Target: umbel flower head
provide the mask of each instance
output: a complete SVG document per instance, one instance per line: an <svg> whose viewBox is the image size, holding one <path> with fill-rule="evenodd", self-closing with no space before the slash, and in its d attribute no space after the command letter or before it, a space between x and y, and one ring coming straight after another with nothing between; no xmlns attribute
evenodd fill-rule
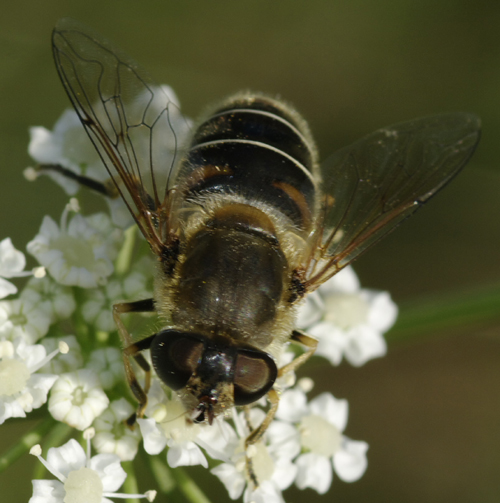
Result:
<svg viewBox="0 0 500 503"><path fill-rule="evenodd" d="M87 453L76 440L71 439L61 447L49 449L46 461L41 456L41 448L38 444L31 448L30 453L38 458L51 474L55 476L57 480L33 480L33 495L28 503L113 503L109 498L144 498L151 502L155 499L156 491L148 491L143 494L126 494L116 492L123 484L127 476L120 463L118 456L111 454L101 454L91 457L90 446L90 440L94 435L94 429L84 431L84 437L87 442Z"/></svg>
<svg viewBox="0 0 500 503"><path fill-rule="evenodd" d="M311 294L307 296L299 314L297 322L298 327L306 329L308 333L318 339L318 346L315 354L326 358L334 365L338 365L344 356L353 366L361 366L371 359L384 356L387 350L383 334L393 326L397 316L397 307L392 301L388 293L362 289L356 275L351 267L346 267Z"/></svg>
<svg viewBox="0 0 500 503"><path fill-rule="evenodd" d="M57 379L57 375L39 373L38 371L60 352L67 353L69 349L65 342L60 342L58 349L47 355L45 348L41 345L30 345L21 337L17 337L13 342L0 339L0 424L10 417L26 417L26 413L42 406L47 400L47 394Z"/></svg>
<svg viewBox="0 0 500 503"><path fill-rule="evenodd" d="M348 401L325 394L307 400L314 383L304 378L297 382L293 371L278 377L275 386L281 397L278 411L265 433L253 445L246 442L248 435L262 423L270 407L265 397L244 410L233 408L223 417L216 417L212 425L194 423L176 392L166 388L153 371L146 410L133 431L125 425L137 408L129 392L123 366L123 347L117 333L111 309L114 303L152 298L154 269L148 247L133 229L124 230L131 220L123 201L117 198L109 207L109 212L86 215L74 197L64 209L58 222L47 216L42 218L39 232L26 248L40 268L26 274L25 254L15 249L8 237L0 242L0 296L12 296L0 301L0 423L24 417L37 408L61 438L59 446L48 446L45 460L38 445L31 450L55 478L33 481L32 503L100 503L123 497L152 499L153 492L126 495L117 492L128 476L120 463L126 467L138 461L138 452L152 459L153 474L169 473L175 484L176 468L198 465L209 470L233 500L242 498L245 503L283 503L283 491L290 487L311 488L322 494L328 490L335 476L351 483L365 472L367 444L346 437ZM299 313L298 326L319 339L318 354L336 365L344 358L356 366L385 353L383 334L393 323L397 311L387 294L362 289L352 269L344 270L306 299ZM53 164L105 183L108 176L73 111L64 113L53 131L33 127L29 153L42 165ZM155 317L133 313L122 318L135 341L160 330ZM52 176L71 197L80 189L73 181L40 166L27 172L33 179L43 173ZM171 126L180 134L177 140L182 145L188 122L177 112L170 115ZM286 345L276 361L280 368L294 360L296 353ZM170 162L175 149L170 144L160 153ZM22 288L14 285L18 276L31 275ZM86 452L77 441L85 430ZM138 382L143 386L144 374L136 368ZM166 90L172 103L178 102L170 89ZM90 440L97 454L90 455ZM151 106L164 106L154 101Z"/></svg>
<svg viewBox="0 0 500 503"><path fill-rule="evenodd" d="M41 264L45 266L53 278L62 285L77 286L84 288L93 288L106 283L108 277L113 271L112 261L116 256L116 249L114 245L118 242L121 234L117 228L113 229L109 218L104 213L85 218L77 213L68 223L69 211L79 212L78 201L73 197L62 214L61 221L59 226L48 216L44 217L39 234L28 244L27 249Z"/></svg>

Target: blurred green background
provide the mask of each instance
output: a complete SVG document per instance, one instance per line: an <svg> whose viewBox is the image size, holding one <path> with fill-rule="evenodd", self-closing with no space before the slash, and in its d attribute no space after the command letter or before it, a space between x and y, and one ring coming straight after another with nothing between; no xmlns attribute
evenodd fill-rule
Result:
<svg viewBox="0 0 500 503"><path fill-rule="evenodd" d="M469 166L448 188L414 217L354 265L365 287L389 290L403 311L423 299L441 299L458 292L475 299L484 288L500 286L500 2L475 0L397 0L361 1L350 0L208 1L42 1L2 2L0 21L0 239L9 235L20 250L36 234L44 213L58 218L67 198L57 186L44 178L36 183L25 182L21 172L31 162L27 154L29 125L52 126L68 103L52 62L49 33L59 17L71 16L93 27L138 60L159 83L168 83L176 90L185 113L194 117L209 103L244 88L279 94L294 104L308 119L324 156L380 127L419 116L457 110L477 113L483 120L483 139ZM500 405L500 325L492 318L479 323L430 332L399 342L395 331L388 356L356 370L344 364L337 368L315 368L311 374L336 396L350 400L350 419L346 434L370 443L368 472L359 482L349 485L335 479L330 493L322 497L310 490L288 493L287 501L400 502L498 502L500 498ZM1 501L26 502L31 494L30 473L35 459L25 459L0 476ZM196 468L192 472L213 501L227 501L225 488ZM28 422L0 425L0 450L12 444ZM140 476L141 490L152 487L146 474Z"/></svg>

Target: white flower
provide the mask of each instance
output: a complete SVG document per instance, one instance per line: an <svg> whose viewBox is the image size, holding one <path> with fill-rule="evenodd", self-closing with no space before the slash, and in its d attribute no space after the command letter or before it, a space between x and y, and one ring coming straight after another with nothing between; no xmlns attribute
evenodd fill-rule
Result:
<svg viewBox="0 0 500 503"><path fill-rule="evenodd" d="M397 314L397 308L387 292L377 292L360 288L358 280L352 268L346 267L306 298L305 302L299 311L297 326L306 329L308 334L318 339L318 347L315 354L327 358L333 365L338 365L343 356L353 365L358 366L362 365L371 359L385 355L387 349L383 333L389 329L395 321Z"/></svg>
<svg viewBox="0 0 500 503"><path fill-rule="evenodd" d="M59 346L60 342L63 342L67 344L69 348L69 352L65 354L60 354L45 364L41 370L44 372L60 375L66 372L73 371L79 368L83 365L83 358L80 346L74 334L58 338L52 337L46 337L42 339L41 343L45 348L47 352L51 352Z"/></svg>
<svg viewBox="0 0 500 503"><path fill-rule="evenodd" d="M83 302L82 310L82 314L86 322L94 326L98 330L108 332L115 330L116 326L113 318L111 306L118 301L122 301L131 299L136 300L142 298L150 298L153 294L146 288L147 278L139 272L134 271L122 279L109 281L104 288L86 291L87 300ZM127 319L123 315L122 320Z"/></svg>
<svg viewBox="0 0 500 503"><path fill-rule="evenodd" d="M276 503L284 503L281 492L291 485L297 474L297 468L292 462L293 456L297 454L297 450L291 450L289 440L285 439L294 428L289 425L284 425L285 433L280 437L283 441L279 448L273 448L267 445L263 439L251 445L245 451L245 441L249 433L243 413L239 414L233 408L233 418L238 436L233 438L227 445L226 450L229 460L210 470L213 474L217 476L225 486L231 499L238 499L243 492L243 502ZM265 416L265 412L257 408L253 408L250 412L250 420L254 428L260 424Z"/></svg>
<svg viewBox="0 0 500 503"><path fill-rule="evenodd" d="M169 448L167 454L167 462L171 467L196 465L200 464L206 468L209 464L199 446L203 447L213 459L226 459L224 452L229 438L231 438L231 427L221 418L217 418L212 425L196 424L189 420L183 405L175 394L169 401L157 379L155 379L148 394L148 404L146 411L147 419L137 419L144 441L144 448L148 454L159 454L167 445Z"/></svg>
<svg viewBox="0 0 500 503"><path fill-rule="evenodd" d="M138 429L132 430L124 423L134 412L133 407L123 397L121 399L111 402L109 408L102 413L94 422L96 434L92 442L94 446L99 453L112 453L117 455L121 461L129 461L134 459L137 453L140 435Z"/></svg>
<svg viewBox="0 0 500 503"><path fill-rule="evenodd" d="M88 363L87 368L93 371L98 376L103 389L107 390L113 388L117 382L124 381L125 379L122 352L117 348L109 346L111 347L102 348L95 350L91 353L90 359Z"/></svg>
<svg viewBox="0 0 500 503"><path fill-rule="evenodd" d="M71 439L61 447L49 449L46 462L41 456L41 449L38 444L29 451L40 460L50 473L55 476L58 480L33 480L33 495L28 503L113 503L109 498L146 498L152 502L156 495L156 491L149 491L144 494L125 494L116 492L123 484L127 475L121 466L118 456L111 454L101 454L91 457L90 448L90 439L94 433L92 428L84 433L87 443L87 454L76 440Z"/></svg>
<svg viewBox="0 0 500 503"><path fill-rule="evenodd" d="M57 375L37 373L47 362L61 351L67 351L68 347L64 343L60 344L58 349L47 356L45 348L40 345L28 345L22 337L18 337L13 342L6 340L0 340L0 424L10 417L26 417L26 413L38 408L47 401L47 394L57 378Z"/></svg>
<svg viewBox="0 0 500 503"><path fill-rule="evenodd" d="M38 173L46 174L55 180L70 196L76 194L79 188L78 183L51 170L43 169L45 165L60 165L75 173L87 176L91 179L102 182L109 182L109 175L74 111L67 109L56 123L52 132L42 127L30 128L31 139L28 152L34 160L38 162L42 171L29 171L34 179ZM167 175L177 153L189 134L191 122L181 114L177 98L173 90L167 86L152 87L153 101L149 92L137 97L134 103L128 103L127 114L130 120L140 122L147 104L147 120L155 120L155 136L163 140L154 142L155 150L150 153L150 128L133 128L130 133L133 138L135 157L146 161L151 158L151 163L155 168L155 176L160 183L162 174ZM114 223L122 228L128 227L132 222L132 218L121 198L106 198ZM99 103L93 108L105 127L109 122L109 118L103 114L102 105ZM168 102L168 114L161 113Z"/></svg>
<svg viewBox="0 0 500 503"><path fill-rule="evenodd" d="M358 480L366 470L367 465L366 452L369 446L364 442L351 440L342 434L347 424L348 405L346 400L337 400L329 393L322 393L306 405L305 396L301 398L302 392L297 389L285 391L281 399L277 415L278 419L284 422L295 423L298 429L298 435L289 435L287 439L290 443L296 442L301 453L295 461L298 471L295 483L300 489L311 487L321 494L325 494L331 484L334 470L341 480L351 482ZM281 446L283 441L283 435L270 428L269 433L271 446L276 445Z"/></svg>
<svg viewBox="0 0 500 503"><path fill-rule="evenodd" d="M84 430L90 426L95 418L99 416L109 405L109 399L101 388L98 376L92 371L88 369L81 369L74 372L61 375L55 383L52 389L48 404L49 411L55 419L64 422L73 427L80 430Z"/></svg>
<svg viewBox="0 0 500 503"><path fill-rule="evenodd" d="M26 262L24 254L16 249L14 247L10 238L5 238L0 243L0 299L17 292L16 286L3 278L9 278L26 276L32 274L29 272L23 272Z"/></svg>
<svg viewBox="0 0 500 503"><path fill-rule="evenodd" d="M56 123L52 132L43 127L30 127L30 140L28 151L31 157L42 165L58 164L77 174L84 174L101 181L109 177L96 150L87 135L76 112L68 109L61 116ZM62 186L66 193L71 196L75 195L80 187L77 182L51 170L44 172Z"/></svg>
<svg viewBox="0 0 500 503"><path fill-rule="evenodd" d="M28 343L33 344L47 333L50 325L50 315L43 307L24 300L19 298L17 299L0 301L0 338L7 338L12 341L18 337L23 337Z"/></svg>
<svg viewBox="0 0 500 503"><path fill-rule="evenodd" d="M109 254L112 247L109 243L117 241L114 237L101 232L92 225L97 218L90 220L78 214L74 215L67 225L69 204L62 214L60 227L50 217L45 216L42 223L39 234L27 245L27 249L49 272L58 283L70 286L79 286L85 288L93 288L106 282L108 277L113 271L112 261L115 257ZM99 219L109 222L109 218L104 214L100 214Z"/></svg>
<svg viewBox="0 0 500 503"><path fill-rule="evenodd" d="M28 301L35 306L39 307L46 312L50 313L51 324L59 320L64 320L69 318L73 313L76 307L74 296L71 288L63 286L55 282L49 276L42 279L31 278L21 293L20 298Z"/></svg>

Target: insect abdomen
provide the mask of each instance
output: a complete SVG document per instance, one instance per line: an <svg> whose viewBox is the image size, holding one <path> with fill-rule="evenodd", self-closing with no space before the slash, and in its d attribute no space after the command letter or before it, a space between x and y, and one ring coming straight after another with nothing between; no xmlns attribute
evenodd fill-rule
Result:
<svg viewBox="0 0 500 503"><path fill-rule="evenodd" d="M261 96L243 95L230 99L199 126L193 138L183 169L188 184L186 198L193 199L212 194L237 194L250 201L254 200L275 208L288 218L295 228L308 231L312 226L315 204L315 179L316 151L306 126L298 115L277 101Z"/></svg>

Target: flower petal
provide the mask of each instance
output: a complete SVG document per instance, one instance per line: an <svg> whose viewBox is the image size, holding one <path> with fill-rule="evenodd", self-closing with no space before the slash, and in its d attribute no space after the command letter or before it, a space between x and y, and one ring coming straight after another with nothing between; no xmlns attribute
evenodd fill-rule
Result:
<svg viewBox="0 0 500 503"><path fill-rule="evenodd" d="M118 456L114 454L98 454L91 458L89 467L97 472L103 484L103 488L104 492L115 492L122 486L127 476L127 474L121 466Z"/></svg>
<svg viewBox="0 0 500 503"><path fill-rule="evenodd" d="M325 494L328 490L332 482L333 474L332 466L328 458L311 453L300 455L296 461L298 472L295 483L300 490L309 487L315 490L320 494Z"/></svg>
<svg viewBox="0 0 500 503"><path fill-rule="evenodd" d="M358 480L364 473L367 467L367 460L366 453L368 449L368 443L361 441L353 441L344 436L343 448L333 456L333 466L339 478L345 482L353 482Z"/></svg>
<svg viewBox="0 0 500 503"><path fill-rule="evenodd" d="M144 448L148 454L154 455L160 453L164 449L167 444L167 439L163 433L158 427L154 419L141 419L140 417L137 421L139 425L143 439L144 444Z"/></svg>
<svg viewBox="0 0 500 503"><path fill-rule="evenodd" d="M362 325L353 329L346 334L346 345L344 349L344 355L351 365L359 367L363 365L368 361L375 358L385 356L387 352L387 344L382 334L368 325Z"/></svg>
<svg viewBox="0 0 500 503"><path fill-rule="evenodd" d="M307 399L305 393L299 389L289 389L282 394L280 398L278 409L276 414L276 418L289 422L297 422L308 412L307 403Z"/></svg>
<svg viewBox="0 0 500 503"><path fill-rule="evenodd" d="M373 292L368 290L363 293L369 297L369 302L370 308L368 316L368 321L370 325L382 332L387 331L395 323L398 313L398 309L396 305L392 300L390 294L387 292Z"/></svg>
<svg viewBox="0 0 500 503"><path fill-rule="evenodd" d="M239 472L233 464L223 463L211 469L211 473L218 477L225 486L230 498L234 500L238 499L241 495L245 487L245 480L241 472Z"/></svg>
<svg viewBox="0 0 500 503"><path fill-rule="evenodd" d="M32 480L33 488L33 494L28 503L62 503L65 496L65 492L63 484L57 480Z"/></svg>
<svg viewBox="0 0 500 503"><path fill-rule="evenodd" d="M77 470L85 466L86 460L86 456L84 451L80 444L74 439L70 439L67 443L60 447L54 448L50 448L47 455L47 463L50 465L62 474L67 477L69 472Z"/></svg>
<svg viewBox="0 0 500 503"><path fill-rule="evenodd" d="M184 442L181 444L176 444L169 448L167 455L167 461L170 467L174 468L178 466L188 466L201 465L205 468L208 468L208 463L200 448L193 442Z"/></svg>
<svg viewBox="0 0 500 503"><path fill-rule="evenodd" d="M330 423L334 425L342 432L345 428L347 424L348 414L348 402L344 399L337 399L330 393L324 392L312 400L309 405L310 409L312 413L322 417Z"/></svg>
<svg viewBox="0 0 500 503"><path fill-rule="evenodd" d="M7 297L9 295L14 294L18 291L16 286L10 282L2 278L0 278L0 299Z"/></svg>

